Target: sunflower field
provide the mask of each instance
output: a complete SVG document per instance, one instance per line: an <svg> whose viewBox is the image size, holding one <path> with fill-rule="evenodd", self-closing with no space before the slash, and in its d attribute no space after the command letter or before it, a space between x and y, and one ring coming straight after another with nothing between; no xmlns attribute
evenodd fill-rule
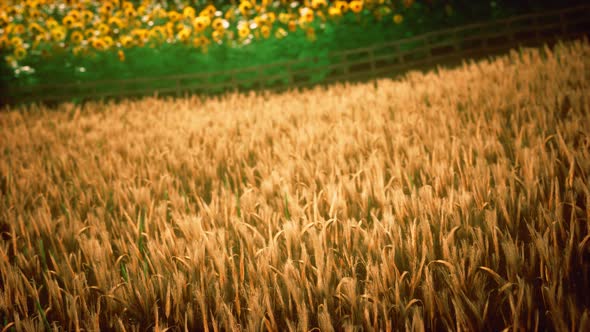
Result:
<svg viewBox="0 0 590 332"><path fill-rule="evenodd" d="M311 0L295 1L291 0L173 1L144 0L140 1L44 0L8 1L0 1L0 84L21 86L160 76L186 73L215 72L270 63L276 61L314 57L316 61L302 66L318 68L313 80L320 81L329 73L318 69L338 60L329 58L331 52L407 37L434 29L443 24L456 24L480 17L491 17L511 12L510 6L492 1L483 5L465 4L455 0Z"/></svg>

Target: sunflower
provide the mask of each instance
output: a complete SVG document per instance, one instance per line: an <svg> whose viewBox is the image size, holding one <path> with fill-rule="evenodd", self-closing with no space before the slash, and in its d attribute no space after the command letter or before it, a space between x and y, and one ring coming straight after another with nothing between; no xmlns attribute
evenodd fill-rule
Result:
<svg viewBox="0 0 590 332"><path fill-rule="evenodd" d="M122 8L125 10L130 8L134 8L134 6L132 2L128 1L124 1L122 5Z"/></svg>
<svg viewBox="0 0 590 332"><path fill-rule="evenodd" d="M195 37L193 40L193 46L197 48L201 46L201 43L202 41L200 37Z"/></svg>
<svg viewBox="0 0 590 332"><path fill-rule="evenodd" d="M52 37L54 41L62 41L64 40L66 35L66 31L65 28L60 27L56 27L50 31Z"/></svg>
<svg viewBox="0 0 590 332"><path fill-rule="evenodd" d="M70 29L73 30L82 30L84 28L84 24L82 22L78 21L76 22L75 23L71 25Z"/></svg>
<svg viewBox="0 0 590 332"><path fill-rule="evenodd" d="M154 19L161 19L166 18L168 17L168 13L164 9L160 7L156 7L150 12L149 16ZM139 13L139 10L138 11Z"/></svg>
<svg viewBox="0 0 590 332"><path fill-rule="evenodd" d="M72 49L72 55L73 53L76 57L77 56L86 51L85 47L81 46L77 46Z"/></svg>
<svg viewBox="0 0 590 332"><path fill-rule="evenodd" d="M318 38L316 38L316 34L314 28L311 27L306 30L306 36L310 41L314 41Z"/></svg>
<svg viewBox="0 0 590 332"><path fill-rule="evenodd" d="M309 26L309 22L307 20L305 16L300 16L298 20L298 24L301 29L305 29Z"/></svg>
<svg viewBox="0 0 590 332"><path fill-rule="evenodd" d="M324 8L322 7L327 7L327 1L325 0L312 0L311 2L311 6L313 9Z"/></svg>
<svg viewBox="0 0 590 332"><path fill-rule="evenodd" d="M9 23L10 19L7 13L0 9L0 26L7 25Z"/></svg>
<svg viewBox="0 0 590 332"><path fill-rule="evenodd" d="M174 27L174 31L178 32L185 28L186 27L185 23L181 22L178 22Z"/></svg>
<svg viewBox="0 0 590 332"><path fill-rule="evenodd" d="M106 50L107 46L105 41L101 38L96 37L91 40L91 43L92 47L98 50Z"/></svg>
<svg viewBox="0 0 590 332"><path fill-rule="evenodd" d="M71 16L74 20L80 20L82 16L80 12L80 11L73 9L67 15L67 16Z"/></svg>
<svg viewBox="0 0 590 332"><path fill-rule="evenodd" d="M282 28L280 28L276 30L274 36L275 34L275 38L280 39L281 39L287 36L288 33Z"/></svg>
<svg viewBox="0 0 590 332"><path fill-rule="evenodd" d="M146 29L135 29L131 31L131 36L136 40L138 45L143 45L147 39L149 35L149 31Z"/></svg>
<svg viewBox="0 0 590 332"><path fill-rule="evenodd" d="M27 54L27 52L25 48L23 47L19 47L15 49L13 55L14 53L14 57L18 60L21 60L25 58Z"/></svg>
<svg viewBox="0 0 590 332"><path fill-rule="evenodd" d="M196 18L195 18L193 22L193 28L194 28L196 32L201 32L210 24L210 20L209 17L205 16L200 16Z"/></svg>
<svg viewBox="0 0 590 332"><path fill-rule="evenodd" d="M250 34L250 30L247 24L247 23L244 22L238 26L238 35L243 39L247 38Z"/></svg>
<svg viewBox="0 0 590 332"><path fill-rule="evenodd" d="M401 24L403 21L403 16L399 14L397 14L393 16L393 20L395 24Z"/></svg>
<svg viewBox="0 0 590 332"><path fill-rule="evenodd" d="M260 31L262 35L265 39L269 38L271 31L270 32L270 27L267 25L263 25L262 27L261 25Z"/></svg>
<svg viewBox="0 0 590 332"><path fill-rule="evenodd" d="M10 45L15 48L20 47L22 46L24 42L23 42L22 38L18 37L15 36L10 39Z"/></svg>
<svg viewBox="0 0 590 332"><path fill-rule="evenodd" d="M191 31L190 28L184 27L179 33L178 31L177 38L178 40L184 43L187 43L191 35Z"/></svg>
<svg viewBox="0 0 590 332"><path fill-rule="evenodd" d="M127 35L126 35L120 37L119 41L123 47L128 48L132 46L133 46L134 42L132 37Z"/></svg>
<svg viewBox="0 0 590 332"><path fill-rule="evenodd" d="M359 0L354 0L350 2L349 7L352 12L357 13L361 12L363 8L363 2Z"/></svg>
<svg viewBox="0 0 590 332"><path fill-rule="evenodd" d="M84 39L84 35L79 31L74 31L70 36L70 40L73 44L77 45L81 43Z"/></svg>
<svg viewBox="0 0 590 332"><path fill-rule="evenodd" d="M253 8L252 4L249 1L245 0L246 1L242 1L239 6L239 10L243 16L248 16L250 12Z"/></svg>
<svg viewBox="0 0 590 332"><path fill-rule="evenodd" d="M334 3L334 7L339 9L341 13L345 13L348 11L349 5L346 1L337 1Z"/></svg>
<svg viewBox="0 0 590 332"><path fill-rule="evenodd" d="M1 37L0 35L0 50L2 50L6 49L10 47L10 42L7 36L6 35L2 35Z"/></svg>
<svg viewBox="0 0 590 332"><path fill-rule="evenodd" d="M288 23L292 18L290 14L284 13L279 13L279 18L278 16L279 22L281 22L283 24L288 24Z"/></svg>
<svg viewBox="0 0 590 332"><path fill-rule="evenodd" d="M201 49L204 54L208 53L208 46L210 42L206 37L202 36L201 39Z"/></svg>
<svg viewBox="0 0 590 332"><path fill-rule="evenodd" d="M39 2L35 0L27 0L25 6L29 9L34 9L38 8Z"/></svg>
<svg viewBox="0 0 590 332"><path fill-rule="evenodd" d="M219 43L222 39L223 38L224 32L219 30L214 30L212 34L212 38L215 42Z"/></svg>
<svg viewBox="0 0 590 332"><path fill-rule="evenodd" d="M191 20L195 18L196 12L194 8L189 6L188 6L183 9L183 18Z"/></svg>
<svg viewBox="0 0 590 332"><path fill-rule="evenodd" d="M100 15L105 16L109 16L115 7L113 3L109 1L103 3L102 7L99 10Z"/></svg>
<svg viewBox="0 0 590 332"><path fill-rule="evenodd" d="M49 18L45 23L45 26L50 30L51 30L59 26L58 22L53 18Z"/></svg>
<svg viewBox="0 0 590 332"><path fill-rule="evenodd" d="M411 7L414 2L414 0L404 0L404 6L407 8Z"/></svg>
<svg viewBox="0 0 590 332"><path fill-rule="evenodd" d="M225 28L224 19L220 18L215 18L211 24L212 28L219 31L223 31Z"/></svg>
<svg viewBox="0 0 590 332"><path fill-rule="evenodd" d="M314 18L314 13L312 9L305 7L300 9L300 17L302 20L303 21L309 23L313 22Z"/></svg>
<svg viewBox="0 0 590 332"><path fill-rule="evenodd" d="M259 26L266 25L268 22L268 20L265 14L262 15L254 17L254 21L258 27Z"/></svg>
<svg viewBox="0 0 590 332"><path fill-rule="evenodd" d="M203 36L199 36L201 37L195 37L193 40L193 46L197 48L203 48L201 49L205 52L207 52L207 47L210 43L210 41L207 37Z"/></svg>
<svg viewBox="0 0 590 332"><path fill-rule="evenodd" d="M17 61L14 56L8 55L10 56L6 56L5 59L6 63L11 67L17 67L18 65Z"/></svg>
<svg viewBox="0 0 590 332"><path fill-rule="evenodd" d="M224 14L224 18L229 21L234 21L235 19L235 10L231 9L230 9Z"/></svg>
<svg viewBox="0 0 590 332"><path fill-rule="evenodd" d="M67 27L70 28L74 23L76 21L74 17L72 16L66 15L62 20L62 24Z"/></svg>
<svg viewBox="0 0 590 332"><path fill-rule="evenodd" d="M289 31L294 32L296 31L297 27L297 22L293 20L290 20L288 23L288 27Z"/></svg>
<svg viewBox="0 0 590 332"><path fill-rule="evenodd" d="M210 4L202 10L199 14L199 16L207 16L211 18L212 18L215 16L215 12L217 11L214 5Z"/></svg>
<svg viewBox="0 0 590 332"><path fill-rule="evenodd" d="M89 30L84 31L84 36L88 39L89 39L95 36L100 34L99 32L92 29L87 29Z"/></svg>
<svg viewBox="0 0 590 332"><path fill-rule="evenodd" d="M268 19L271 24L275 22L276 20L276 14L273 12L269 12L265 14L268 18Z"/></svg>
<svg viewBox="0 0 590 332"><path fill-rule="evenodd" d="M44 34L40 34L36 36L35 35L35 39L32 45L32 48L35 49L42 43L51 41L50 35L45 33Z"/></svg>
<svg viewBox="0 0 590 332"><path fill-rule="evenodd" d="M381 17L389 15L392 11L390 7L386 6L381 6L375 11L375 15Z"/></svg>
<svg viewBox="0 0 590 332"><path fill-rule="evenodd" d="M168 18L171 22L175 22L179 21L182 16L181 14L175 11L171 11L167 13Z"/></svg>
<svg viewBox="0 0 590 332"><path fill-rule="evenodd" d="M107 49L113 46L114 44L114 42L111 36L105 36L102 38L105 44Z"/></svg>
<svg viewBox="0 0 590 332"><path fill-rule="evenodd" d="M201 43L200 43L202 47L204 47L208 46L211 42L207 37L203 36L201 36L200 39L201 39Z"/></svg>
<svg viewBox="0 0 590 332"><path fill-rule="evenodd" d="M34 22L32 23L30 23L28 27L29 33L34 35L41 34L45 31L44 30L38 23Z"/></svg>
<svg viewBox="0 0 590 332"><path fill-rule="evenodd" d="M117 55L118 53L118 57L121 62L124 62L125 60L125 52L124 54L123 50L118 50Z"/></svg>
<svg viewBox="0 0 590 332"><path fill-rule="evenodd" d="M174 23L172 22L167 22L164 28L164 30L168 38L173 38L175 34Z"/></svg>
<svg viewBox="0 0 590 332"><path fill-rule="evenodd" d="M164 29L160 26L157 26L148 31L148 40L152 41L161 42L165 40L166 33Z"/></svg>
<svg viewBox="0 0 590 332"><path fill-rule="evenodd" d="M100 33L101 35L105 35L109 34L110 30L110 28L107 24L103 23L99 23L97 27L96 28Z"/></svg>
<svg viewBox="0 0 590 332"><path fill-rule="evenodd" d="M84 10L81 14L82 14L82 19L86 22L90 22L94 17L94 13L92 11L88 10Z"/></svg>
<svg viewBox="0 0 590 332"><path fill-rule="evenodd" d="M13 26L11 31L13 34L22 35L26 30L25 26L22 24L17 24Z"/></svg>
<svg viewBox="0 0 590 332"><path fill-rule="evenodd" d="M6 8L6 12L9 16L14 17L19 15L22 14L22 10L20 7L12 6L8 6L8 8Z"/></svg>
<svg viewBox="0 0 590 332"><path fill-rule="evenodd" d="M338 17L342 15L340 8L336 7L330 7L328 11L329 15L332 17Z"/></svg>
<svg viewBox="0 0 590 332"><path fill-rule="evenodd" d="M160 26L157 26L148 31L148 40L153 41L161 42L165 40L166 33L164 29Z"/></svg>
<svg viewBox="0 0 590 332"><path fill-rule="evenodd" d="M117 27L116 28L120 29L124 27L124 23L123 22L120 18L116 17L112 17L107 21L108 25L113 26L113 25Z"/></svg>
<svg viewBox="0 0 590 332"><path fill-rule="evenodd" d="M41 17L41 12L39 10L35 9L29 11L27 17L28 15L29 20L36 20Z"/></svg>
<svg viewBox="0 0 590 332"><path fill-rule="evenodd" d="M75 2L71 4L73 9L80 11L84 10L87 4L84 2L89 2L88 0L76 1L71 1L71 0L67 2ZM45 0L48 1L50 0Z"/></svg>
<svg viewBox="0 0 590 332"><path fill-rule="evenodd" d="M124 10L124 13L125 17L130 18L132 18L136 16L137 15L136 11L133 7L129 7Z"/></svg>

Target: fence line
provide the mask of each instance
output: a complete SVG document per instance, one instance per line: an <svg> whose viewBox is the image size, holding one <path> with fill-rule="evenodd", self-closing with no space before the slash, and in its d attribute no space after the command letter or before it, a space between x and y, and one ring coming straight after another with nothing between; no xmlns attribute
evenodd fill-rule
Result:
<svg viewBox="0 0 590 332"><path fill-rule="evenodd" d="M185 93L208 93L216 90L225 91L243 88L286 89L293 87L303 87L321 83L369 78L398 73L408 69L440 63L457 61L474 56L486 56L520 46L529 46L586 36L590 30L590 4L548 12L522 15L489 22L483 22L427 33L417 36L355 49L327 53L329 58L338 58L337 62L310 68L294 69L293 67L317 61L318 57L313 56L302 59L284 61L257 66L223 71L173 75L161 77L148 77L114 80L103 80L83 83L47 84L24 87L8 87L8 103L70 100L74 98L92 98L171 93L178 95ZM164 88L137 85L142 83L167 82ZM227 79L217 83L197 82L210 77ZM280 74L265 73L266 69L283 68ZM236 75L252 73L249 78L241 79ZM319 73L321 78L314 80L312 76ZM274 82L273 86L265 86L264 82ZM112 90L98 91L108 86Z"/></svg>

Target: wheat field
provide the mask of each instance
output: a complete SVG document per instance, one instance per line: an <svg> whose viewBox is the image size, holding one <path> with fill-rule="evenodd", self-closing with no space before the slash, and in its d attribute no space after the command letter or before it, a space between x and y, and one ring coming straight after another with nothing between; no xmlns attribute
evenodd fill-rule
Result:
<svg viewBox="0 0 590 332"><path fill-rule="evenodd" d="M585 39L544 48L515 50L504 56L426 73L410 72L401 79L352 84L346 83L287 93L233 94L215 98L144 99L131 101L60 105L57 110L34 106L0 112L0 331L73 330L100 331L256 331L529 330L590 331L590 43Z"/></svg>

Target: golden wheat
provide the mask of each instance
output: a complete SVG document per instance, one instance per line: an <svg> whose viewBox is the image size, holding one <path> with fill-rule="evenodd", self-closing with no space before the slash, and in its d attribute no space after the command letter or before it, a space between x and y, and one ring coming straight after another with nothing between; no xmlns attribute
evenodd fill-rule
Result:
<svg viewBox="0 0 590 332"><path fill-rule="evenodd" d="M586 39L549 48L518 50L499 58L426 73L410 72L401 80L380 79L374 84L345 84L279 94L231 94L221 98L146 99L114 103L62 104L57 111L35 106L24 109L6 109L0 116L0 322L6 331L62 330L160 330L249 331L370 330L583 330L590 330L590 233L590 111L590 45Z"/></svg>

